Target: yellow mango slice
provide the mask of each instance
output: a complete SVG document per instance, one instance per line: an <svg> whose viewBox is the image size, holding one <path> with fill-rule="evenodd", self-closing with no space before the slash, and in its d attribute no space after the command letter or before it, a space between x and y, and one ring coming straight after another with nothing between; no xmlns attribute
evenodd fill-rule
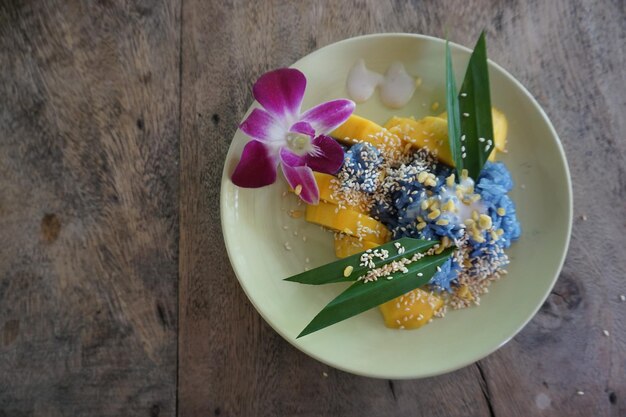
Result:
<svg viewBox="0 0 626 417"><path fill-rule="evenodd" d="M403 144L402 140L395 135L390 133L387 129L365 118L353 114L341 125L330 134L340 142L349 145L359 142L367 142L381 149L387 148L388 149L400 148Z"/></svg>
<svg viewBox="0 0 626 417"><path fill-rule="evenodd" d="M366 215L350 209L339 209L336 205L325 202L321 202L316 205L307 205L305 215L305 219L310 222L338 231L354 236L359 237L365 240L380 244L387 242L391 234L384 225L376 220Z"/></svg>
<svg viewBox="0 0 626 417"><path fill-rule="evenodd" d="M379 244L356 238L355 237L343 234L336 234L334 240L335 253L338 258L344 258L364 251L368 249L372 249L380 245Z"/></svg>
<svg viewBox="0 0 626 417"><path fill-rule="evenodd" d="M337 204L338 202L333 195L333 187L331 181L336 178L332 175L318 172L313 172L317 185L318 185L320 198L323 201L330 203Z"/></svg>
<svg viewBox="0 0 626 417"><path fill-rule="evenodd" d="M314 172L314 176L319 189L320 195L320 199L326 202L334 204L339 204L339 202L334 194L335 188L337 186L332 184L332 180L337 178L332 175L318 172ZM360 213L365 214L364 211L357 207L351 205L346 202L342 202L344 206Z"/></svg>
<svg viewBox="0 0 626 417"><path fill-rule="evenodd" d="M411 143L413 147L420 148L426 147L432 152L436 152L438 160L450 166L454 166L448 141L447 120L437 117L431 117L429 116L419 120L411 118L393 117L385 124L385 127L405 140Z"/></svg>
<svg viewBox="0 0 626 417"><path fill-rule="evenodd" d="M320 200L325 202L338 205L340 203L334 195L335 187L332 183L333 179L336 179L336 177L332 175L315 171L313 172L316 183L318 185ZM346 202L342 202L344 206L358 212L363 214L367 214L365 211L358 207L350 205ZM290 187L289 191L294 192L294 190Z"/></svg>
<svg viewBox="0 0 626 417"><path fill-rule="evenodd" d="M492 119L494 134L494 142L496 149L500 152L506 152L506 148L508 129L508 122L504 113L495 108L492 108Z"/></svg>
<svg viewBox="0 0 626 417"><path fill-rule="evenodd" d="M427 324L437 310L443 306L443 300L437 296L421 289L416 289L404 295L387 302L378 307L383 316L386 327L395 328L415 329Z"/></svg>

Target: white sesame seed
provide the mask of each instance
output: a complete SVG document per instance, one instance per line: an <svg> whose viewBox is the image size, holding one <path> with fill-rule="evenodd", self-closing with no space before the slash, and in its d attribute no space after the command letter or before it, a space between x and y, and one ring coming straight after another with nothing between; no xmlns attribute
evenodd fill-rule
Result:
<svg viewBox="0 0 626 417"><path fill-rule="evenodd" d="M608 337L610 336L610 332L608 330L604 330L602 331L604 336Z"/></svg>
<svg viewBox="0 0 626 417"><path fill-rule="evenodd" d="M464 114L463 112L463 116L465 117L469 117L470 115L470 114L465 112Z"/></svg>
<svg viewBox="0 0 626 417"><path fill-rule="evenodd" d="M619 297L622 302L625 302L626 300L626 295L622 295L624 294L620 295Z"/></svg>
<svg viewBox="0 0 626 417"><path fill-rule="evenodd" d="M582 396L585 394L584 391L580 390L579 389L576 393L577 395Z"/></svg>
<svg viewBox="0 0 626 417"><path fill-rule="evenodd" d="M305 263L309 263L310 261L311 260L307 257L306 259L305 257Z"/></svg>
<svg viewBox="0 0 626 417"><path fill-rule="evenodd" d="M486 145L485 148L485 152L486 152L490 149L490 145Z"/></svg>
<svg viewBox="0 0 626 417"><path fill-rule="evenodd" d="M467 93L461 93L461 97L467 97Z"/></svg>
<svg viewBox="0 0 626 417"><path fill-rule="evenodd" d="M292 249L289 243L290 242L285 242L284 244L284 248L288 251L290 251Z"/></svg>
<svg viewBox="0 0 626 417"><path fill-rule="evenodd" d="M588 219L586 215L584 213L581 217L581 220L586 221Z"/></svg>
<svg viewBox="0 0 626 417"><path fill-rule="evenodd" d="M418 272L420 273L416 273L418 274L416 275L420 277L424 275L423 274L422 272Z"/></svg>
<svg viewBox="0 0 626 417"><path fill-rule="evenodd" d="M327 378L328 377L328 373L326 372L321 373L323 374L323 377Z"/></svg>
<svg viewBox="0 0 626 417"><path fill-rule="evenodd" d="M467 158L466 157L466 153L463 153L462 156L463 159Z"/></svg>
<svg viewBox="0 0 626 417"><path fill-rule="evenodd" d="M479 140L479 142L485 142L485 138L481 137L477 140Z"/></svg>
<svg viewBox="0 0 626 417"><path fill-rule="evenodd" d="M466 136L464 133L461 137L461 141L465 141L466 137Z"/></svg>

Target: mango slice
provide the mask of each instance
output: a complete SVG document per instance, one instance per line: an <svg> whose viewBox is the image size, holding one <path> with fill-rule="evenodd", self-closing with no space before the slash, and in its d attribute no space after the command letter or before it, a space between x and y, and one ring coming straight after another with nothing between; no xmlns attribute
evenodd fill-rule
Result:
<svg viewBox="0 0 626 417"><path fill-rule="evenodd" d="M320 199L325 202L335 204L339 204L339 202L334 194L336 185L332 184L332 180L336 178L332 175L318 172L314 172L314 176L319 189ZM367 214L362 210L358 207L350 205L346 202L343 202L343 205L350 209L358 212L363 214Z"/></svg>
<svg viewBox="0 0 626 417"><path fill-rule="evenodd" d="M419 120L411 118L393 117L385 124L385 127L405 140L409 142L416 148L421 148L426 147L432 152L436 152L438 160L450 166L454 166L448 141L447 120L439 117L431 117L429 116Z"/></svg>
<svg viewBox="0 0 626 417"><path fill-rule="evenodd" d="M331 181L336 178L332 175L324 173L313 171L314 178L318 186L320 200L330 203L334 204L338 204L338 201L334 198L333 193L333 187ZM294 192L293 188L289 187L289 192Z"/></svg>
<svg viewBox="0 0 626 417"><path fill-rule="evenodd" d="M325 202L337 205L340 204L334 194L335 189L335 185L332 184L332 182L336 177L332 175L318 172L314 171L313 174L316 182L318 186L319 192L320 200ZM342 205L346 207L363 214L368 214L359 207L351 205L344 201ZM295 192L290 186L289 191L291 192Z"/></svg>
<svg viewBox="0 0 626 417"><path fill-rule="evenodd" d="M395 149L403 146L403 141L383 127L365 118L353 114L341 125L330 134L340 142L350 146L356 142L366 142L371 144L380 149Z"/></svg>
<svg viewBox="0 0 626 417"><path fill-rule="evenodd" d="M353 236L360 237L365 240L380 244L387 242L390 236L390 232L383 224L372 218L366 215L347 208L339 209L336 205L325 202L321 202L316 205L307 205L306 210L305 219L309 222L314 223Z"/></svg>
<svg viewBox="0 0 626 417"><path fill-rule="evenodd" d="M320 198L323 201L334 204L337 204L338 202L333 195L333 187L331 181L336 178L332 175L318 172L313 172L317 185L318 185Z"/></svg>
<svg viewBox="0 0 626 417"><path fill-rule="evenodd" d="M368 249L372 249L380 245L379 244L356 238L355 237L343 234L337 234L334 239L335 255L339 258L344 258L364 251Z"/></svg>
<svg viewBox="0 0 626 417"><path fill-rule="evenodd" d="M429 292L420 289L416 289L404 295L387 302L378 307L383 316L385 325L390 328L396 328L415 329L427 324L437 310L443 306L443 300L439 297Z"/></svg>
<svg viewBox="0 0 626 417"><path fill-rule="evenodd" d="M495 108L492 108L492 120L494 132L494 142L496 149L500 152L506 152L506 148L508 129L508 122L504 113Z"/></svg>

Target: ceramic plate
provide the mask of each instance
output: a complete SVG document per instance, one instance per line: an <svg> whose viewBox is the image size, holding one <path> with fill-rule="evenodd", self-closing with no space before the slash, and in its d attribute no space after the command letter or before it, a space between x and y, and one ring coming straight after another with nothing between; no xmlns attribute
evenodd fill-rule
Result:
<svg viewBox="0 0 626 417"><path fill-rule="evenodd" d="M335 260L332 233L288 215L289 210L302 208L293 194L282 196L287 188L282 177L273 186L252 190L235 187L229 178L248 139L240 130L236 132L227 156L221 184L221 218L224 237L231 263L243 289L259 313L282 337L307 354L331 366L360 375L393 379L426 377L455 370L483 358L510 340L536 313L548 295L561 269L568 246L572 217L572 192L566 158L554 128L536 101L522 85L498 65L490 61L492 104L502 110L509 120L508 153L499 155L511 171L516 185L511 195L516 204L523 232L521 239L508 250L511 261L508 276L492 285L489 293L482 298L480 306L452 312L419 330L401 331L386 328L377 308L313 334L297 339L297 335L322 308L345 288L346 284L310 286L282 281L287 277L300 272L307 266L315 267ZM422 79L422 83L409 103L400 110L392 110L383 106L376 93L368 102L357 105L355 113L382 124L393 115L423 117L431 114L430 105L435 101L445 104L444 40L424 36L404 34L383 34L352 38L325 47L299 60L293 66L305 74L308 81L302 110L328 100L348 97L345 86L348 72L357 59L363 58L369 68L383 74L392 61L401 61L409 73ZM459 86L470 54L466 47L451 45ZM287 241L292 249L288 252L284 246Z"/></svg>

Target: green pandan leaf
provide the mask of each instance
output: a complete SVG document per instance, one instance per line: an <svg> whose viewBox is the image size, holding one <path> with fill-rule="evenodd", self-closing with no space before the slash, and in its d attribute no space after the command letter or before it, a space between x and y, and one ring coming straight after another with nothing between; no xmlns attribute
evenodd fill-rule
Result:
<svg viewBox="0 0 626 417"><path fill-rule="evenodd" d="M446 105L448 124L448 136L451 155L459 174L463 168L463 162L461 149L460 132L460 127L459 104L457 97L457 90L450 49L448 40L446 42Z"/></svg>
<svg viewBox="0 0 626 417"><path fill-rule="evenodd" d="M285 281L295 282L312 285L318 285L331 283L355 281L359 277L363 275L369 270L368 266L361 266L361 255L366 252L362 252L351 256L290 277L285 279ZM371 250L385 250L389 253L387 258L383 260L379 258L373 258L375 268L401 258L407 258L418 252L422 253L435 246L439 241L422 240L405 237L385 244ZM344 271L351 266L352 270L348 277L344 277ZM404 248L404 252L399 255L397 245Z"/></svg>
<svg viewBox="0 0 626 417"><path fill-rule="evenodd" d="M485 36L484 31L479 38L469 61L464 80L458 98L458 107L460 114L460 140L456 141L450 140L451 146L459 147L455 152L461 152L461 158L460 163L456 162L459 175L463 169L467 169L469 177L476 180L489 156L495 147L493 131L491 102Z"/></svg>
<svg viewBox="0 0 626 417"><path fill-rule="evenodd" d="M407 265L408 273L397 272L391 275L391 279L383 278L370 282L357 281L332 301L319 313L315 317L297 337L301 337L322 329L359 314L415 289L428 283L441 265L450 258L455 248L449 248L437 255L430 255Z"/></svg>

